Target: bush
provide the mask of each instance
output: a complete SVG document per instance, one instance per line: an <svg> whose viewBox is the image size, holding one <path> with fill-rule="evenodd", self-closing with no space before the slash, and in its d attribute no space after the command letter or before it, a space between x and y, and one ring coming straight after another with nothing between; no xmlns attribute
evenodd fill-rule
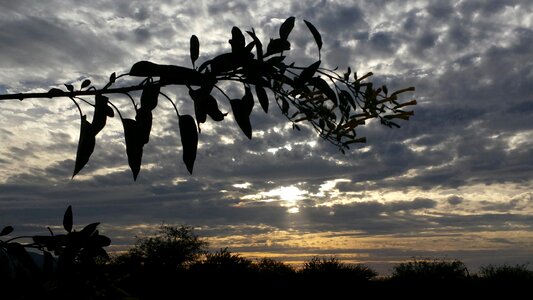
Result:
<svg viewBox="0 0 533 300"><path fill-rule="evenodd" d="M417 281L454 280L464 279L469 277L468 270L464 263L458 260L450 260L452 261L437 259L415 260L411 262L400 263L393 267L392 279L399 280Z"/></svg>
<svg viewBox="0 0 533 300"><path fill-rule="evenodd" d="M479 274L481 278L486 279L493 281L504 282L512 282L529 281L533 281L533 271L528 268L528 264L525 264L512 266L504 264L499 266L491 265L486 266L480 268Z"/></svg>
<svg viewBox="0 0 533 300"><path fill-rule="evenodd" d="M307 276L325 279L339 280L341 278L347 281L367 281L377 276L377 272L366 266L361 264L348 264L342 263L335 257L326 258L314 257L312 259L304 263L304 266L302 270L302 274Z"/></svg>

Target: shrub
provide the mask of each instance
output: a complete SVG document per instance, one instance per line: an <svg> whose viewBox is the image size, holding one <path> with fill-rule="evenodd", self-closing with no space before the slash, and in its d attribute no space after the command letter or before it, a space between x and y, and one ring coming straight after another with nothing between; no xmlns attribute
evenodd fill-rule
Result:
<svg viewBox="0 0 533 300"><path fill-rule="evenodd" d="M419 260L415 260L411 262L400 263L395 266L393 270L392 279L401 280L415 280L419 281L436 280L455 280L468 278L469 276L468 270L464 263L458 260L431 259Z"/></svg>
<svg viewBox="0 0 533 300"><path fill-rule="evenodd" d="M326 258L314 257L305 263L301 273L308 276L320 278L328 278L337 280L341 278L348 281L367 281L377 276L377 272L366 266L361 264L346 264L341 262L335 257Z"/></svg>
<svg viewBox="0 0 533 300"><path fill-rule="evenodd" d="M533 271L528 268L528 264L524 264L520 265L518 264L513 266L504 264L499 266L491 265L485 266L480 268L479 274L481 278L501 282L510 282L529 281L533 281Z"/></svg>

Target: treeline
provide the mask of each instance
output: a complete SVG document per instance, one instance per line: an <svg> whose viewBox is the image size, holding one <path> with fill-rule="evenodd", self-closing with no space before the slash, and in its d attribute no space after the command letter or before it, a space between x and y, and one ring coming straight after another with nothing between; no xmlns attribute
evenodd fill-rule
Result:
<svg viewBox="0 0 533 300"><path fill-rule="evenodd" d="M33 254L26 256L12 254L24 249L14 245L13 239L0 241L0 299L144 299L219 298L224 299L245 298L249 299L292 296L297 298L356 299L368 296L374 297L407 296L411 298L430 298L446 296L493 296L497 293L504 293L508 296L528 292L533 284L533 271L529 270L527 265L491 265L481 268L478 273L472 275L460 260L415 260L395 265L391 276L381 277L371 268L362 264L346 264L333 257L315 257L307 261L298 270L282 262L267 258L252 260L226 250L209 251L207 242L195 234L191 227L161 226L154 236L137 238L135 245L125 253L109 256L104 252L93 250L107 239L96 232L96 223L92 224L92 235L83 242L82 236L73 233L87 232L87 226L80 231L73 230L67 215L66 228L70 230L68 235L55 235L42 250L52 255L39 256L41 261ZM77 249L77 254L71 251Z"/></svg>

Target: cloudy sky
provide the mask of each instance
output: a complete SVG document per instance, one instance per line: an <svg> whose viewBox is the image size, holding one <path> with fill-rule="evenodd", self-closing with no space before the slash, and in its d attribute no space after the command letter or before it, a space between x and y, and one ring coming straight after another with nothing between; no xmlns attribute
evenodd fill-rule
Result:
<svg viewBox="0 0 533 300"><path fill-rule="evenodd" d="M155 226L164 223L193 225L201 236L208 237L213 248L228 247L247 256L267 256L298 263L314 255L336 255L345 261L366 263L386 272L392 263L417 257L459 258L473 268L486 263L524 263L533 259L533 3L529 0L459 1L228 1L0 1L0 94L45 91L66 83L78 85L88 77L98 88L104 85L111 72L126 73L134 62L142 60L189 66L189 37L195 33L201 41L200 62L228 50L232 25L248 31L252 26L263 41L276 36L280 23L289 16L297 17L289 59L304 64L316 58L315 44L302 19L309 20L321 31L324 42L322 56L324 65L374 73L373 81L396 89L415 85L416 91L403 100L418 99L414 117L399 129L391 129L372 123L358 130L369 142L343 155L308 128L295 132L276 108L265 115L257 104L253 113L254 138L250 141L240 131L232 116L220 123L204 123L193 177L182 164L178 124L168 103L160 102L150 142L145 148L143 168L136 183L128 169L121 123L114 117L97 137L97 146L89 164L71 180L79 130L78 112L69 99L34 99L0 102L0 226L14 225L18 234L46 233L46 226L59 226L65 208L72 204L77 225L100 221L104 232L113 239L113 250L122 250L133 241L133 236L153 233ZM164 91L178 102L181 111L193 111L186 89L169 88ZM117 96L111 101L127 111L128 100ZM230 110L229 104L220 102L223 110Z"/></svg>

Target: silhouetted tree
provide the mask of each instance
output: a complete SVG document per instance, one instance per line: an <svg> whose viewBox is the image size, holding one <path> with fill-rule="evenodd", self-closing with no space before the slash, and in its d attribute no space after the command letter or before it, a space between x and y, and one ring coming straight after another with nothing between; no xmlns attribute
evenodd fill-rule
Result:
<svg viewBox="0 0 533 300"><path fill-rule="evenodd" d="M458 260L431 259L419 260L415 260L408 262L400 263L394 266L392 278L396 280L419 282L420 281L437 281L462 280L469 277L469 273L467 268L464 263Z"/></svg>
<svg viewBox="0 0 533 300"><path fill-rule="evenodd" d="M118 75L112 73L107 84L101 90L94 87L89 79L84 80L78 88L66 83L64 89L52 88L48 93L35 93L0 95L0 100L17 99L66 97L73 101L79 111L81 122L80 135L73 175L77 175L87 163L95 148L96 136L105 126L108 118L112 118L117 111L123 125L128 163L135 180L140 172L144 145L148 143L156 107L161 96L172 105L178 117L184 162L189 172L192 173L197 150L200 125L207 121L207 115L212 121L221 122L228 115L219 109L217 97L228 101L237 124L248 138L252 139L251 113L256 100L267 113L272 95L275 103L292 124L294 129L300 130L300 122L306 121L322 138L337 146L343 154L353 143L366 143L366 138L357 136L355 128L372 119L379 119L382 124L389 127L400 127L395 120L408 120L414 111L403 110L406 106L415 105L416 100L399 103L398 94L415 90L411 87L389 93L387 86L377 86L367 80L373 73L359 76L349 68L344 72L326 68L321 63L322 36L309 21L304 21L316 43L318 51L318 59L307 67L286 62L286 55L291 49L289 38L296 19L290 16L280 27L278 37L269 40L265 50L254 30L246 31L248 42L240 28L232 27L230 41L231 51L206 60L199 65L200 49L199 39L194 35L190 38L190 53L192 68L174 65L165 65L144 61L136 62L127 73ZM174 101L164 93L163 89L170 85L186 86L194 107L195 117L180 113ZM125 95L130 99L135 112L134 118L125 117L107 96L116 94ZM224 91L226 81L241 86L242 97L232 98ZM142 77L138 84L127 86L119 84L121 78ZM93 108L92 122L83 111L82 106ZM134 91L142 91L140 99L136 100L129 94ZM94 96L94 101L86 100L87 96Z"/></svg>
<svg viewBox="0 0 533 300"><path fill-rule="evenodd" d="M115 261L120 264L137 264L146 267L164 269L173 269L184 268L198 260L200 256L205 254L208 243L196 235L192 227L182 225L178 227L174 226L162 225L159 229L155 236L138 238L132 248L126 253L115 258Z"/></svg>

